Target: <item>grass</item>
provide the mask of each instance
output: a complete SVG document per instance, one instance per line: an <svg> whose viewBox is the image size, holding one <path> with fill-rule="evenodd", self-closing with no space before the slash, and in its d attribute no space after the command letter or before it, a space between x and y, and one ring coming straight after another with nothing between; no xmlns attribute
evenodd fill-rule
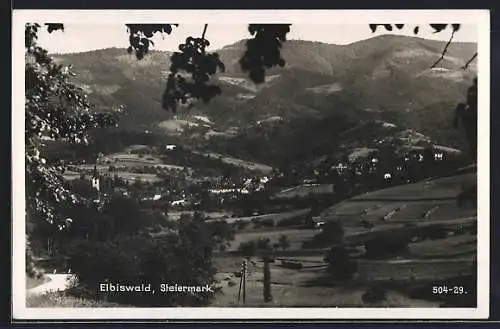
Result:
<svg viewBox="0 0 500 329"><path fill-rule="evenodd" d="M272 264L271 269L271 293L274 300L268 303L263 302L263 294L262 271L257 270L248 274L246 285L246 302L244 306L241 300L238 306L238 300L239 278L233 278L231 286L227 280L223 282L222 294L217 296L213 306L225 307L230 306L235 307L239 306L262 307L435 307L439 305L435 302L414 300L397 291L389 291L386 301L375 304L367 304L362 301L362 295L370 285L353 285L309 286L301 284L319 275L312 271L301 271L283 270Z"/></svg>
<svg viewBox="0 0 500 329"><path fill-rule="evenodd" d="M248 161L212 152L208 152L203 154L212 158L219 159L223 162L229 164L247 169L256 171L260 172L264 174L270 174L273 168L268 165ZM202 154L199 152L192 152L196 154Z"/></svg>
<svg viewBox="0 0 500 329"><path fill-rule="evenodd" d="M326 194L333 194L334 185L330 184L305 184L294 187L286 189L275 194L275 198L284 198L307 197L311 194L317 195Z"/></svg>
<svg viewBox="0 0 500 329"><path fill-rule="evenodd" d="M447 198L454 199L461 191L461 187L465 185L472 184L476 179L475 174L464 174L466 175L461 175L436 179L428 181L423 181L418 183L393 187L364 194L355 197L351 200L364 200L377 199L381 200L388 199L408 199L412 200L427 199L442 199Z"/></svg>
<svg viewBox="0 0 500 329"><path fill-rule="evenodd" d="M139 178L143 181L148 182L159 182L163 180L160 178L155 174L142 174L130 172L113 172L112 175L116 174L117 175L121 178L127 180L134 180L138 178Z"/></svg>
<svg viewBox="0 0 500 329"><path fill-rule="evenodd" d="M44 277L40 278L35 277L31 277L27 275L26 276L26 289L30 289L36 287L49 281L49 279Z"/></svg>
<svg viewBox="0 0 500 329"><path fill-rule="evenodd" d="M266 214L253 216L233 218L228 218L226 222L231 223L241 221L264 220L273 219L275 223L275 224L279 221L285 219L289 219L305 215L306 214L311 210L307 209L299 209L301 210L296 210L288 212Z"/></svg>
<svg viewBox="0 0 500 329"><path fill-rule="evenodd" d="M228 250L234 252L242 242L260 238L269 238L272 244L277 242L281 235L286 235L291 244L287 252L275 251L271 254L277 259L271 266L271 278L274 301L270 303L263 303L263 263L255 256L255 263L248 265L249 272L246 288L246 306L259 307L292 307L296 306L309 307L438 307L441 301L421 300L409 297L408 289L432 281L470 275L474 268L477 249L475 235L465 234L434 240L427 240L409 244L410 251L403 259L397 258L377 260L357 258L358 273L351 283L336 283L325 276L324 250L302 250L302 242L311 239L318 231L310 229L297 229L290 227L277 227L255 230L251 225L237 232ZM454 198L461 190L462 186L473 179L469 174L397 187L374 192L342 202L333 206L321 215L325 220L342 219L347 243L359 245L376 234L380 234L390 239L396 234L416 228L404 227L407 222L417 226L441 224L453 228L463 225L474 225L477 219L466 218L474 215L474 210L465 210L457 206ZM217 296L213 306L237 306L239 279L232 274L240 270L242 257L231 252L216 254L214 260L223 289L223 294ZM68 296L55 295L52 300L40 297L32 303L46 305L56 301L68 306L79 307L96 307L101 305L97 302L79 300ZM387 300L374 304L363 303L362 296L369 287L380 284L388 289ZM231 218L227 221L250 220L255 218L279 220L296 216L307 210L242 218ZM304 262L304 268L300 270L281 268L281 258ZM363 219L372 222L375 226L372 230L361 227L358 223ZM381 222L381 217L395 209L399 209L391 217ZM423 217L424 213L435 208L428 218Z"/></svg>
<svg viewBox="0 0 500 329"><path fill-rule="evenodd" d="M291 243L290 249L285 253L277 250L272 253L276 260L271 266L271 278L274 301L270 303L263 303L262 270L262 263L257 262L248 278L247 285L247 306L262 307L298 306L377 307L439 307L444 301L423 297L417 297L410 294L413 289L438 280L450 280L457 277L465 277L473 274L477 254L476 235L467 234L452 236L434 240L426 240L410 244L408 254L401 258L374 260L357 257L358 271L353 281L349 283L336 283L327 277L323 260L325 250L311 250L307 254L301 248L301 242L311 238L316 232L312 230L302 230L285 228L255 232L245 229L237 233L232 245L233 248L241 242L263 237L269 238L273 244L282 234L286 235ZM390 239L396 234L416 229L404 225L411 222L417 227L439 224L453 229L465 225L476 225L475 209L469 210L457 206L455 196L459 194L464 184L468 184L476 177L469 175L461 175L374 192L336 204L321 215L326 220L340 219L344 227L347 242L358 245L375 235L382 235ZM223 283L223 294L217 298L214 306L243 306L237 304L239 279L233 277L229 286L227 279ZM364 303L361 296L372 285L382 285L388 292L386 301L373 304ZM226 273L240 270L241 257L233 256L232 260L218 261L218 268ZM280 266L282 258L303 262L304 267L300 270L287 269ZM376 226L372 229L367 229L360 226L360 220L370 221ZM396 209L394 214L382 221L381 217ZM432 209L428 217L423 216Z"/></svg>
<svg viewBox="0 0 500 329"><path fill-rule="evenodd" d="M428 240L410 244L410 254L416 256L414 257L423 258L437 257L450 258L456 256L475 255L477 251L477 236L475 235L464 234L436 240Z"/></svg>
<svg viewBox="0 0 500 329"><path fill-rule="evenodd" d="M68 296L63 293L52 292L47 294L39 295L28 295L26 299L26 307L31 308L75 308L90 307L88 308L111 307L131 307L114 303L110 303L102 301L98 301Z"/></svg>
<svg viewBox="0 0 500 329"><path fill-rule="evenodd" d="M385 260L381 261L375 261L363 260L358 262L358 279L365 282L376 281L392 281L390 280L404 281L408 280L409 285L413 281L442 279L454 277L458 275L462 275L470 274L474 260L462 260L451 261L445 260L435 260L424 262L400 263L389 262Z"/></svg>
<svg viewBox="0 0 500 329"><path fill-rule="evenodd" d="M285 235L290 243L289 249L300 249L303 241L311 239L317 232L313 230L295 229L289 229L283 228L282 230L262 231L255 231L257 232L247 231L239 232L235 234L235 239L231 243L231 247L227 250L236 250L241 243L260 238L269 238L272 246L273 243L277 243L280 236Z"/></svg>

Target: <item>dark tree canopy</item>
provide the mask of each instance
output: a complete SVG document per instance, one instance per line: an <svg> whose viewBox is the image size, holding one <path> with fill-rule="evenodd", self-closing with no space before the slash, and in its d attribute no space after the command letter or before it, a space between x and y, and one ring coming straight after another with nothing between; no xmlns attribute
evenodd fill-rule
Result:
<svg viewBox="0 0 500 329"><path fill-rule="evenodd" d="M88 143L88 131L94 128L112 126L116 124L116 114L112 112L99 112L88 102L86 93L69 80L73 74L69 67L55 63L48 55L46 50L37 45L37 34L42 27L38 24L26 24L25 31L25 56L26 60L25 71L25 141L27 212L28 216L45 218L50 222L55 222L58 218L55 207L61 201L70 200L74 203L82 201L70 191L64 187L61 176L64 171L64 166L60 163L50 163L44 158L40 156L40 150L44 145L44 138L48 138L69 143L76 145ZM47 31L51 32L57 30L63 29L63 24L45 24Z"/></svg>

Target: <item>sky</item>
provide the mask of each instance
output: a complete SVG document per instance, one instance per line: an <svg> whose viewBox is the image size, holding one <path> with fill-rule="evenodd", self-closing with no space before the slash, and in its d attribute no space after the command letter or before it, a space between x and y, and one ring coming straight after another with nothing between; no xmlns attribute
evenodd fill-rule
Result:
<svg viewBox="0 0 500 329"><path fill-rule="evenodd" d="M65 32L57 31L49 34L45 31L39 34L39 44L51 53L72 53L112 47L124 48L128 47L128 34L124 24L95 24L65 23ZM287 36L289 40L302 40L317 41L326 43L343 45L383 34L394 34L414 36L413 31L414 24L409 24L401 31L387 32L380 27L376 33L372 33L367 23L359 24L307 24L292 24L291 31ZM250 37L246 24L226 24L210 23L205 36L211 43L209 50L215 50L234 43L242 39ZM181 24L173 30L172 34L163 36L157 35L153 38L155 45L154 50L175 51L179 44L183 43L188 36L201 36L203 29L203 24L190 24ZM454 41L467 42L478 42L478 30L476 24L462 24L461 29L455 33ZM423 38L446 41L450 38L451 28L437 34L426 24L421 24L418 36Z"/></svg>

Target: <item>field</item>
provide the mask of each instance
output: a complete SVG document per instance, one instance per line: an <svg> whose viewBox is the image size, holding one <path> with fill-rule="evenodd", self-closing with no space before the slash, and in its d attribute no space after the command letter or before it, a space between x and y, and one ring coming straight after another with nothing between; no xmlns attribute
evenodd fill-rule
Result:
<svg viewBox="0 0 500 329"><path fill-rule="evenodd" d="M314 195L333 194L334 190L333 184L304 184L302 185L285 189L275 194L275 198L282 199L284 198L307 197L312 194Z"/></svg>
<svg viewBox="0 0 500 329"><path fill-rule="evenodd" d="M251 170L265 174L271 174L273 167L263 164L252 162L247 161L216 153L210 152L206 153L192 152L198 154L202 154L211 158L218 159L225 163Z"/></svg>
<svg viewBox="0 0 500 329"><path fill-rule="evenodd" d="M38 295L33 295L27 296L26 301L26 307L31 308L55 308L53 307L62 308L79 308L90 307L94 308L99 307L130 307L130 306L115 304L117 303L110 303L101 301L97 301L88 299L79 298L68 296L63 292L53 292L48 294Z"/></svg>
<svg viewBox="0 0 500 329"><path fill-rule="evenodd" d="M207 218L208 218L207 221L212 219L217 220L223 219L227 221L231 219L227 217L230 217L232 214L229 212L205 212L201 211L200 213ZM176 220L180 219L181 215L183 214L194 215L195 211L191 211L185 210L187 211L169 211L168 214L169 219Z"/></svg>
<svg viewBox="0 0 500 329"><path fill-rule="evenodd" d="M308 230L300 229L285 229L273 230L259 229L261 230L248 231L250 232L237 233L234 240L228 250L237 250L238 246L243 242L254 240L260 238L269 238L271 243L277 243L281 235L286 235L291 242L290 249L300 249L302 242L307 240L311 238L316 233L313 229Z"/></svg>
<svg viewBox="0 0 500 329"><path fill-rule="evenodd" d="M82 172L87 179L90 179L94 168L102 175L117 176L129 182L140 180L151 183L163 180L154 173L145 173L141 171L145 168L149 168L153 167L159 171L181 171L185 167L168 164L164 164L158 156L153 154L134 154L127 151L107 155L99 159L98 164L81 164L72 166L64 173L63 178L67 180L78 179ZM131 150L140 150L148 146L140 145L134 145L128 148Z"/></svg>
<svg viewBox="0 0 500 329"><path fill-rule="evenodd" d="M232 223L240 221L268 220L271 219L276 223L281 220L286 219L294 218L300 216L302 216L308 213L310 209L300 209L302 210L297 210L288 212L278 213L267 214L252 216L244 217L230 218L226 220L228 223Z"/></svg>
<svg viewBox="0 0 500 329"><path fill-rule="evenodd" d="M391 188L361 195L332 206L319 216L325 221L338 220L343 224L346 244L351 248L351 256L358 265L358 270L351 282L340 282L330 279L326 271L327 263L323 260L329 248L302 249L302 243L312 238L319 230L290 227L277 227L257 229L250 226L238 231L228 250L217 255L216 262L223 288L223 294L217 297L214 306L238 306L239 279L235 273L239 271L243 258L234 251L242 242L268 237L273 245L281 235L285 235L291 244L286 250L274 250L269 253L275 260L270 265L273 302L263 303L263 264L260 256L252 257L248 264L249 272L246 282L246 306L323 306L356 307L370 306L383 307L436 307L446 303L474 304L474 286L467 286L469 296L465 295L456 300L442 299L432 296L429 287L432 282L474 277L476 271L477 247L477 236L472 228L478 224L475 209L457 207L456 197L464 188L474 183L475 175L466 174ZM388 240L404 232L415 233L421 228L442 226L457 233L440 237L413 241L409 243L407 252L402 255L380 259L369 259L363 253L364 243L377 235ZM385 287L386 299L373 304L363 300L362 295L372 287ZM294 262L302 264L302 269L293 269L282 262ZM373 227L367 228L359 224L363 221L371 223ZM270 214L265 218L271 218L281 214ZM462 233L461 228L470 228Z"/></svg>
<svg viewBox="0 0 500 329"><path fill-rule="evenodd" d="M46 278L36 278L28 276L26 276L26 289L31 289L40 285L47 282L49 280Z"/></svg>

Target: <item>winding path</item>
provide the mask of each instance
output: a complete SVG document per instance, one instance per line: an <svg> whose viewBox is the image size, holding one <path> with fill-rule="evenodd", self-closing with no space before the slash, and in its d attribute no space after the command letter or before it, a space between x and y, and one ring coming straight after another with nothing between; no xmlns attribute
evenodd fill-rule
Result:
<svg viewBox="0 0 500 329"><path fill-rule="evenodd" d="M63 291L67 289L69 284L68 279L74 276L71 274L46 274L46 277L50 280L47 282L27 290L27 294L38 295L56 291Z"/></svg>

